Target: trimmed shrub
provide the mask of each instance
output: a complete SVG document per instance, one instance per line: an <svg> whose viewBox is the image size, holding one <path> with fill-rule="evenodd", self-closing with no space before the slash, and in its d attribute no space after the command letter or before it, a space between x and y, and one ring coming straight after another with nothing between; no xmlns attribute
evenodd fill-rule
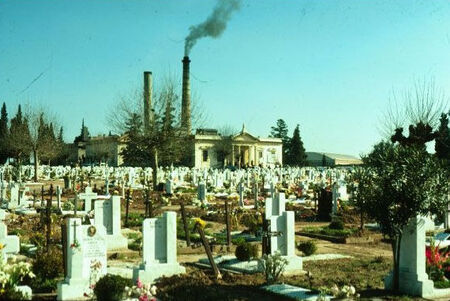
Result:
<svg viewBox="0 0 450 301"><path fill-rule="evenodd" d="M248 261L253 258L256 258L258 255L258 247L256 244L252 244L245 242L240 244L236 247L235 254L236 258L240 261Z"/></svg>
<svg viewBox="0 0 450 301"><path fill-rule="evenodd" d="M94 293L98 301L117 301L122 300L125 290L126 286L132 287L132 281L117 275L108 274L99 279L99 280L96 284L94 289Z"/></svg>
<svg viewBox="0 0 450 301"><path fill-rule="evenodd" d="M336 219L334 220L330 223L328 227L331 229L339 230L343 230L345 227L345 226L344 222L340 219Z"/></svg>
<svg viewBox="0 0 450 301"><path fill-rule="evenodd" d="M302 252L305 256L309 256L314 254L317 250L317 246L315 241L311 240L303 242L301 242L298 246L298 250Z"/></svg>

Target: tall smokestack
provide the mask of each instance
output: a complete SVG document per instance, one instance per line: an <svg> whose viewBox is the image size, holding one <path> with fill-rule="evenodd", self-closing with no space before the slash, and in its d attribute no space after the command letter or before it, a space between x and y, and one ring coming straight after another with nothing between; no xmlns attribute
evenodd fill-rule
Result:
<svg viewBox="0 0 450 301"><path fill-rule="evenodd" d="M150 127L150 125L153 120L152 101L152 72L148 71L144 71L144 123L144 127L147 131Z"/></svg>
<svg viewBox="0 0 450 301"><path fill-rule="evenodd" d="M191 133L191 115L190 92L190 60L188 56L184 56L183 61L182 59L183 67L182 90L182 104L181 121L181 125L183 129L185 129L186 133L189 134Z"/></svg>

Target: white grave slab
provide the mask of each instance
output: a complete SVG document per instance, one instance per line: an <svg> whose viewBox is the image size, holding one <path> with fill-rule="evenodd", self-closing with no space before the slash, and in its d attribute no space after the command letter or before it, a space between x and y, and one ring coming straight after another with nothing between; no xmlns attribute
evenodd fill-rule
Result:
<svg viewBox="0 0 450 301"><path fill-rule="evenodd" d="M121 207L121 200L120 196L113 196L108 199L99 199L95 201L94 208L94 224L106 237L107 249L110 251L114 250L127 249L128 245L128 239L122 235L121 230L121 217L120 213Z"/></svg>
<svg viewBox="0 0 450 301"><path fill-rule="evenodd" d="M143 263L138 267L133 270L133 280L136 281L138 279L145 283L152 283L158 278L162 276L171 276L177 274L185 273L185 268L178 263L176 257L177 257L176 214L175 212L165 212L163 216L158 218L145 219L143 223Z"/></svg>
<svg viewBox="0 0 450 301"><path fill-rule="evenodd" d="M67 239L65 247L67 256L67 276L63 281L58 283L57 292L57 300L76 300L85 299L83 295L91 293L91 285L95 284L107 271L106 243L105 236L93 225L81 225L81 219L77 218L69 218L67 225Z"/></svg>

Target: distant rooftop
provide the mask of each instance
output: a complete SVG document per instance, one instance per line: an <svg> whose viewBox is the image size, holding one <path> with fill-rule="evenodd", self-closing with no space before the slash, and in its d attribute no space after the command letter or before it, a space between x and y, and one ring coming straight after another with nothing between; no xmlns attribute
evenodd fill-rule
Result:
<svg viewBox="0 0 450 301"><path fill-rule="evenodd" d="M203 128L205 129L200 128L196 130L196 134L199 135L219 135L218 130L216 129L211 129Z"/></svg>

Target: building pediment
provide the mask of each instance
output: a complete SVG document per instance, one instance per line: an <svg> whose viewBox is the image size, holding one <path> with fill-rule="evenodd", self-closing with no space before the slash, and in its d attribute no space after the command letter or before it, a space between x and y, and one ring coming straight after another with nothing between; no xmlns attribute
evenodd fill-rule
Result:
<svg viewBox="0 0 450 301"><path fill-rule="evenodd" d="M235 142L259 142L259 139L253 136L248 133L244 132L245 133L240 133L232 137L232 141Z"/></svg>

